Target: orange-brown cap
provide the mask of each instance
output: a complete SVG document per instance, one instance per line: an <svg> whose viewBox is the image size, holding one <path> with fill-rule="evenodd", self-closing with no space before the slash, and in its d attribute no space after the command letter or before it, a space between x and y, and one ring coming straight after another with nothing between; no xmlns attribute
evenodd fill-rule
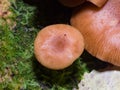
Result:
<svg viewBox="0 0 120 90"><path fill-rule="evenodd" d="M34 42L34 52L37 59L42 65L48 68L56 70L63 69L71 65L82 53L84 49L84 42L83 38L81 34L78 30L73 27L69 25L61 24L54 24L56 25L51 25L44 28L39 32Z"/></svg>
<svg viewBox="0 0 120 90"><path fill-rule="evenodd" d="M59 2L65 6L70 7L74 7L78 6L86 1L87 0L59 0Z"/></svg>
<svg viewBox="0 0 120 90"><path fill-rule="evenodd" d="M120 66L120 0L108 0L108 2L100 9L96 7L93 5L87 4L85 5L81 8L76 11L73 15L71 19L71 25L77 28L81 32L84 37L85 41L85 49L94 56L104 61L111 63L115 65Z"/></svg>
<svg viewBox="0 0 120 90"><path fill-rule="evenodd" d="M90 2L99 7L101 7L108 1L106 0L59 0L59 2L65 6L70 7L75 7L80 5L87 1Z"/></svg>

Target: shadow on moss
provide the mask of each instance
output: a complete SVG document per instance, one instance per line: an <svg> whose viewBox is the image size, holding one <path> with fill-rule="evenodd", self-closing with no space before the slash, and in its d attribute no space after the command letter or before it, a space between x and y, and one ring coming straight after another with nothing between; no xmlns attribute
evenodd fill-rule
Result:
<svg viewBox="0 0 120 90"><path fill-rule="evenodd" d="M86 51L85 50L81 57L83 62L86 63L87 67L89 70L90 71L94 69L95 70L101 69L105 68L110 65L109 63L105 62L102 61L93 56Z"/></svg>
<svg viewBox="0 0 120 90"><path fill-rule="evenodd" d="M61 87L65 89L66 90L70 89L68 90L70 90L75 87L77 87L78 82L81 80L82 76L84 73L85 72L87 71L86 65L83 63L82 63L80 59L76 60L71 66L62 70L51 70L42 66L36 59L33 55L32 61L33 59L33 70L35 74L36 78L36 79L39 83L41 88L42 86L43 90L49 90L47 89L51 90L49 89L54 87L58 88L56 87Z"/></svg>
<svg viewBox="0 0 120 90"><path fill-rule="evenodd" d="M71 8L68 8L63 6L56 0L24 0L24 2L28 3L28 4L36 6L38 11L36 12L35 19L35 24L38 25L39 28L39 25L46 26L48 25L62 23L69 24L69 22L71 14Z"/></svg>

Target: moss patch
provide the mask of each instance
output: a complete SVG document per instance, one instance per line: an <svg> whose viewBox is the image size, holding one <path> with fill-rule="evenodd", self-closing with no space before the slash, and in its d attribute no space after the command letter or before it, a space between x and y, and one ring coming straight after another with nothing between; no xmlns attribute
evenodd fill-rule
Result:
<svg viewBox="0 0 120 90"><path fill-rule="evenodd" d="M17 2L14 0L10 0L11 5L10 3L9 9L11 13L12 11L12 16L8 18L14 22L15 22L15 24L11 29L11 24L7 23L7 19L0 18L0 20L4 20L5 24L0 24L0 90L72 90L73 88L77 88L77 85L81 79L84 72L88 71L88 69L86 65L86 62L83 62L81 58L80 58L71 66L63 70L56 71L52 70L50 70L40 65L34 56L33 50L34 46L33 47L34 40L37 34L37 32L45 26L50 24L59 23L69 23L69 18L67 15L66 11L70 11L66 8L60 5L55 1L52 1L50 7L46 9L45 7L45 3L48 4L49 0L44 0L44 2L39 5L30 3L32 5L29 5L21 0L17 1ZM53 13L58 11L54 6L58 7L59 5L59 13L54 15ZM49 9L52 5L51 12L53 7L54 8L53 12L52 11L48 16ZM42 5L43 3L43 6L39 6Z"/></svg>

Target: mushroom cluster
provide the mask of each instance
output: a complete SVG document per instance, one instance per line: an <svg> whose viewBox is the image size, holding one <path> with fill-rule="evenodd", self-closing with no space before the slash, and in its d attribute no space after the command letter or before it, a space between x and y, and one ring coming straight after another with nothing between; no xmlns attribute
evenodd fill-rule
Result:
<svg viewBox="0 0 120 90"><path fill-rule="evenodd" d="M34 45L34 49L35 55L38 61L44 66L48 68L56 70L61 69L63 69L71 65L82 53L84 49L85 44L85 48L90 54L103 61L108 62L114 65L120 66L120 54L119 56L120 50L120 46L119 48L120 42L120 29L119 25L120 19L119 21L120 15L120 10L119 6L120 4L120 0L73 0L59 0L59 2L66 6L70 7L74 7L74 9L75 9L71 18L70 21L71 27L70 25L60 24L51 25L44 28L39 32L35 40ZM81 5L80 6L80 7L77 6Z"/></svg>

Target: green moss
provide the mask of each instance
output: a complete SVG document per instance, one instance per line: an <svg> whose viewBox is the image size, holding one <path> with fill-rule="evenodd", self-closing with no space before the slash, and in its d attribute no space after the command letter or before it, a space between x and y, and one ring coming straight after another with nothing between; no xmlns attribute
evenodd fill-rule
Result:
<svg viewBox="0 0 120 90"><path fill-rule="evenodd" d="M20 0L16 2L13 0L11 1L12 5L10 8L14 15L13 16L15 17L11 17L12 20L16 22L16 26L13 28L8 24L7 23L3 26L4 25L0 25L0 71L0 90L72 90L73 87L77 87L78 82L80 81L84 72L87 71L86 65L82 62L80 58L71 66L63 70L56 71L52 70L50 70L40 65L35 58L33 50L34 46L33 47L34 40L39 29L37 29L34 25L34 16L36 11L36 7L28 5L21 0Z"/></svg>

